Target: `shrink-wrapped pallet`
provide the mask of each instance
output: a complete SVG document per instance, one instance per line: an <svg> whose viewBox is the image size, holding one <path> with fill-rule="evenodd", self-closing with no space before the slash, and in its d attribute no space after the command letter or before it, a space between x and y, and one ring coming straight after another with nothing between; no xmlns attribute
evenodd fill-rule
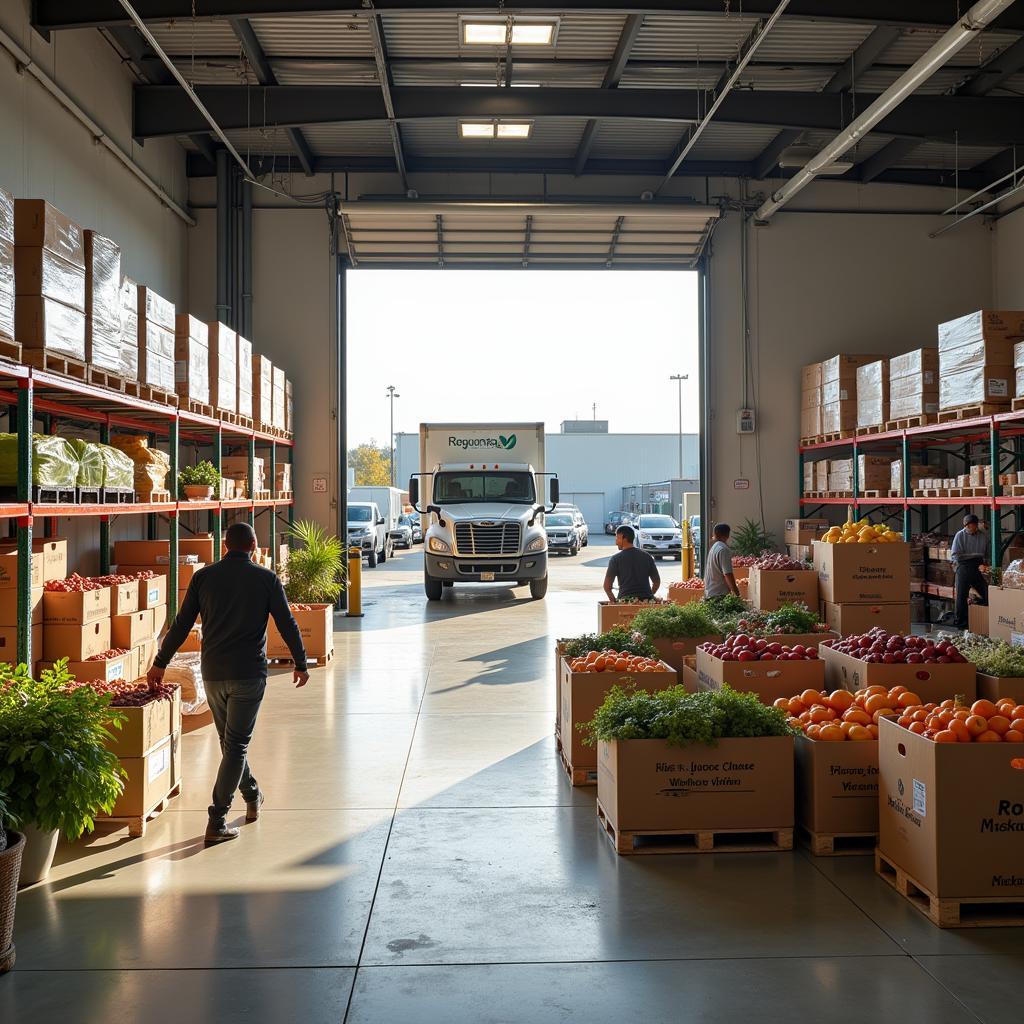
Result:
<svg viewBox="0 0 1024 1024"><path fill-rule="evenodd" d="M175 389L181 398L205 405L210 405L209 362L209 329L206 323L189 314L177 314L175 338Z"/></svg>
<svg viewBox="0 0 1024 1024"><path fill-rule="evenodd" d="M121 259L120 248L116 243L95 231L84 231L85 260L86 361L93 366L123 376L121 309L120 305Z"/></svg>
<svg viewBox="0 0 1024 1024"><path fill-rule="evenodd" d="M210 403L218 410L233 413L237 412L237 335L233 330L222 323L215 321L209 323L209 360Z"/></svg>

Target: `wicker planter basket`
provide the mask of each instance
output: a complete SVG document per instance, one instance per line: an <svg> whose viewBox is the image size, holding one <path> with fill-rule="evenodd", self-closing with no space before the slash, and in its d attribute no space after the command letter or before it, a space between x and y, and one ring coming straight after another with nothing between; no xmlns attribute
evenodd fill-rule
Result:
<svg viewBox="0 0 1024 1024"><path fill-rule="evenodd" d="M0 854L0 975L13 968L15 961L15 949L13 939L15 908L20 867L25 844L24 836L18 832L7 831L8 848Z"/></svg>

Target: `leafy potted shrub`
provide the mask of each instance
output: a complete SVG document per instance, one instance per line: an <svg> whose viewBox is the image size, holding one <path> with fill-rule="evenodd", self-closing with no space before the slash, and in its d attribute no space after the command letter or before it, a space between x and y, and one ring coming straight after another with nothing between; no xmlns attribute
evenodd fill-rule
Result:
<svg viewBox="0 0 1024 1024"><path fill-rule="evenodd" d="M203 460L192 466L185 466L178 475L179 496L189 500L211 500L215 493L219 493L221 475L209 460Z"/></svg>
<svg viewBox="0 0 1024 1024"><path fill-rule="evenodd" d="M20 888L47 878L59 834L72 841L94 828L94 816L99 812L109 813L122 789L122 774L117 756L107 749L108 726L119 726L125 716L110 707L110 697L87 686L74 687L64 660L34 680L25 665L0 664L0 748L6 755L0 762L0 788L6 795L6 819L16 823L26 838L18 877Z"/></svg>
<svg viewBox="0 0 1024 1024"><path fill-rule="evenodd" d="M289 528L286 534L301 542L302 546L292 550L289 555L285 587L291 608L300 629L308 657L323 663L333 655L333 607L344 590L345 550L341 541L313 521L299 521ZM268 627L267 654L268 658L290 658L290 653L272 619Z"/></svg>
<svg viewBox="0 0 1024 1024"><path fill-rule="evenodd" d="M656 648L661 658L679 672L683 670L684 658L694 654L698 645L704 641L720 639L721 634L705 603L695 602L683 605L672 604L656 608L646 609L638 614L631 624L633 629L643 634Z"/></svg>
<svg viewBox="0 0 1024 1024"><path fill-rule="evenodd" d="M759 556L766 551L776 550L777 544L775 536L766 530L762 524L747 518L739 528L733 531L730 540L730 545L734 553L741 556Z"/></svg>
<svg viewBox="0 0 1024 1024"><path fill-rule="evenodd" d="M13 818L8 808L5 794L0 791L0 975L13 968L15 961L15 950L13 940L13 931L19 872L26 839L23 835L13 830Z"/></svg>

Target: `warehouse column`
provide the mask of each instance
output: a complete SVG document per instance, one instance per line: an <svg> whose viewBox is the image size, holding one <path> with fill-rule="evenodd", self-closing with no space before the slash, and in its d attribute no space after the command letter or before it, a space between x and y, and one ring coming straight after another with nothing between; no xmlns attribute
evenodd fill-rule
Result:
<svg viewBox="0 0 1024 1024"><path fill-rule="evenodd" d="M699 465L701 546L705 545L713 524L711 517L711 490L714 484L711 469L712 445L709 419L712 365L709 341L711 332L710 311L710 262L705 256L699 266L698 303L699 410L700 424ZM703 571L703 556L701 551L696 551L696 558Z"/></svg>
<svg viewBox="0 0 1024 1024"><path fill-rule="evenodd" d="M990 512L990 565L993 570L999 567L1001 563L1001 524L1000 511L995 500L1002 495L999 478L1000 472L1000 442L999 429L995 419L990 419L990 461L992 485L992 498Z"/></svg>
<svg viewBox="0 0 1024 1024"><path fill-rule="evenodd" d="M268 533L268 541L271 557L271 567L275 572L279 570L276 537L276 530L277 508L276 504L271 504L270 511ZM272 501L276 502L277 498L276 475L277 462L276 455L276 443L271 440L270 447L268 476L267 476Z"/></svg>
<svg viewBox="0 0 1024 1024"><path fill-rule="evenodd" d="M32 590L32 515L26 515L17 519L17 552L18 574L17 599L17 662L33 667L31 610ZM18 502L25 504L31 501L32 491L33 388L31 378L25 377L18 380L17 417L18 441L18 469L17 488Z"/></svg>
<svg viewBox="0 0 1024 1024"><path fill-rule="evenodd" d="M909 543L911 538L911 515L909 502L911 490L910 443L905 429L902 433L901 447L902 459L902 484L903 506L903 530L904 540Z"/></svg>
<svg viewBox="0 0 1024 1024"><path fill-rule="evenodd" d="M347 266L345 256L337 251L336 258L336 343L338 368L337 409L336 415L337 445L339 466L338 473L338 494L337 498L338 518L337 535L347 549L348 535L347 529L348 511L347 487L348 481L347 444L347 313L346 293L347 279ZM343 591L338 607L348 609L347 593Z"/></svg>
<svg viewBox="0 0 1024 1024"><path fill-rule="evenodd" d="M225 149L221 149L216 152L217 216L216 261L216 309L217 319L226 325L230 323L229 282L229 235L230 213L230 179L229 156Z"/></svg>
<svg viewBox="0 0 1024 1024"><path fill-rule="evenodd" d="M168 627L173 623L179 606L178 599L178 590L179 568L178 564L179 544L179 521L176 501L171 501L168 520L169 534L169 547L167 613ZM169 476L175 499L177 496L177 481L179 466L179 419L175 416L169 420Z"/></svg>

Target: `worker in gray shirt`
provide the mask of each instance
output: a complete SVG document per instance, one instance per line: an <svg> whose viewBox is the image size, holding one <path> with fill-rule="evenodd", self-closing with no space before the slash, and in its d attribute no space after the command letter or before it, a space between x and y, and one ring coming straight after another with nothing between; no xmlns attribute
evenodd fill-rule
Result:
<svg viewBox="0 0 1024 1024"><path fill-rule="evenodd" d="M728 524L719 523L714 526L713 533L714 541L708 553L704 571L705 599L724 596L731 593L739 597L739 590L733 571L731 551L728 545L731 529Z"/></svg>
<svg viewBox="0 0 1024 1024"><path fill-rule="evenodd" d="M987 584L980 571L988 552L989 541L979 530L979 520L976 515L971 514L964 516L962 529L955 535L950 551L950 557L955 569L955 627L967 630L969 593L972 588L978 592L982 605L987 605Z"/></svg>

